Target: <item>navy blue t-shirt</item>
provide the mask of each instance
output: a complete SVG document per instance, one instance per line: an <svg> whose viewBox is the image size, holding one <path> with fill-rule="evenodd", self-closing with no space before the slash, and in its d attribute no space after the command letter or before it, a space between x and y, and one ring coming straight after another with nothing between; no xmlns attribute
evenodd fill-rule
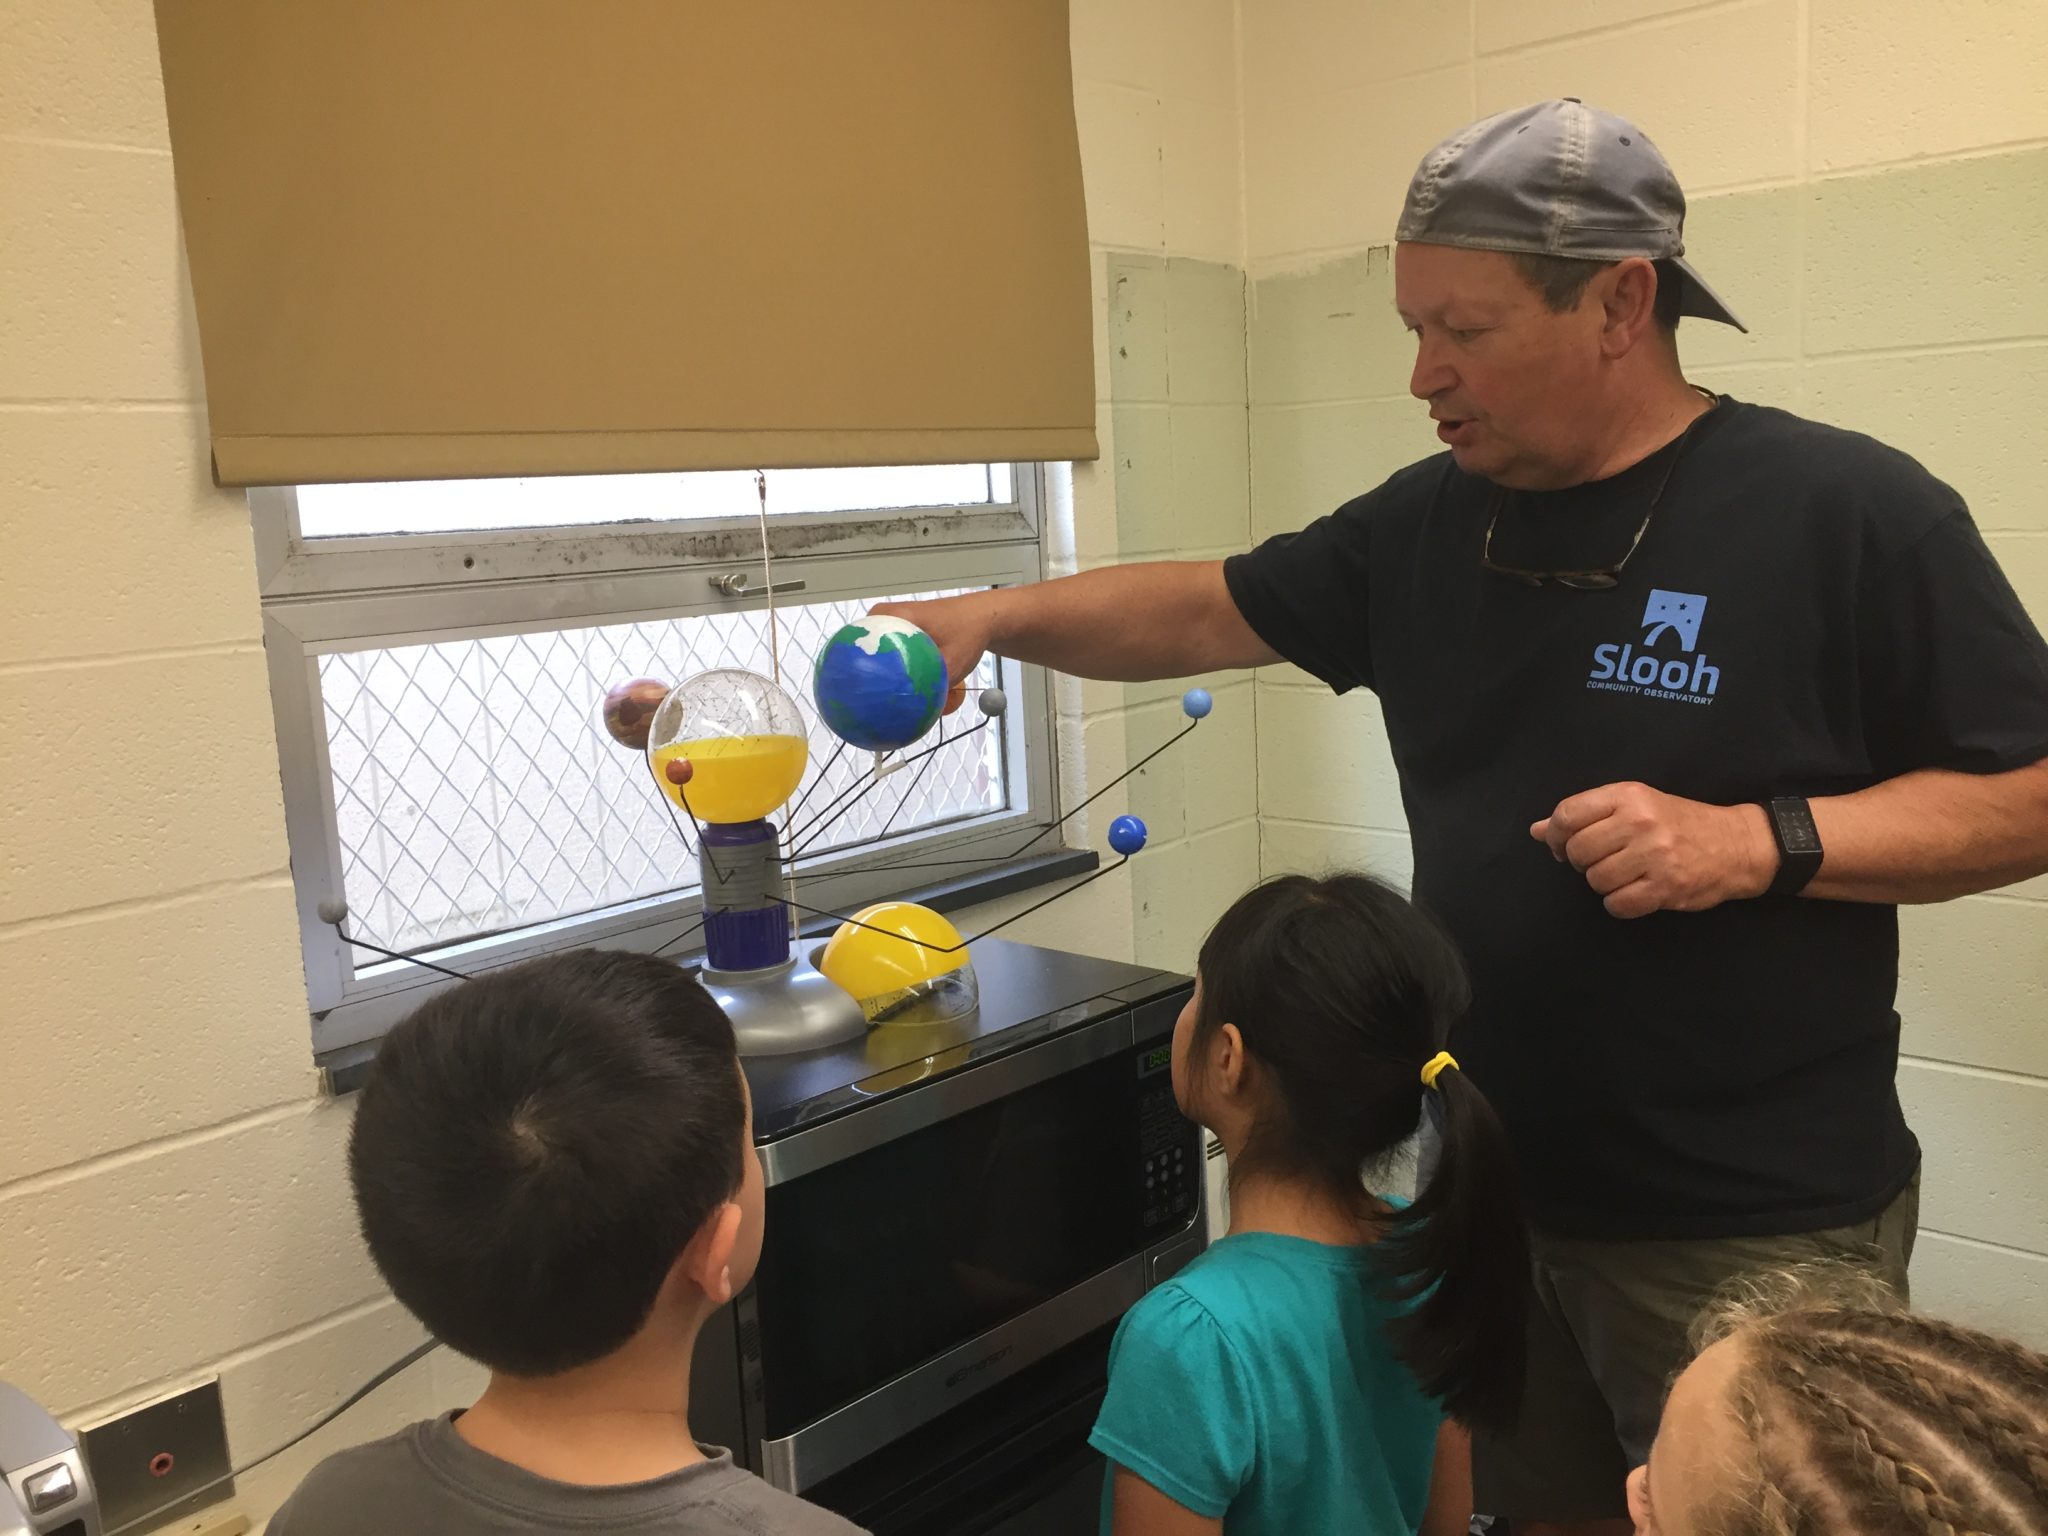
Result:
<svg viewBox="0 0 2048 1536"><path fill-rule="evenodd" d="M1668 470L1665 495L1615 589L1536 588L1481 568L1481 546L1497 490L1441 454L1411 466L1326 517L1225 563L1228 590L1264 642L1338 691L1367 686L1379 694L1413 839L1416 900L1449 928L1472 970L1475 1005L1452 1046L1509 1126L1535 1220L1558 1233L1602 1237L1709 1237L1817 1230L1867 1219L1911 1179L1919 1153L1897 1101L1896 908L1798 897L1735 902L1701 913L1614 919L1582 876L1530 837L1528 827L1574 793L1625 780L1714 804L1848 793L1917 768L1993 773L2048 758L2048 650L1954 492L1908 457L1868 438L1725 398L1677 442L1611 478L1561 491L1502 495L1492 558L1524 569L1594 569L1622 555Z"/></svg>

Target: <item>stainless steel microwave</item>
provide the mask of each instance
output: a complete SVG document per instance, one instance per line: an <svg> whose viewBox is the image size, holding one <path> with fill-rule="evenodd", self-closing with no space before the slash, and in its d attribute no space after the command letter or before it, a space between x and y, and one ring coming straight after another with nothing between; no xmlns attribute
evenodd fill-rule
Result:
<svg viewBox="0 0 2048 1536"><path fill-rule="evenodd" d="M974 947L982 1000L978 1016L944 1026L879 1029L843 1050L747 1062L768 1194L763 1258L752 1287L706 1328L692 1375L692 1419L700 1438L719 1441L774 1484L836 1509L883 1536L1068 1529L1092 1515L1102 1473L1085 1440L1105 1382L1109 1339L1127 1307L1207 1244L1204 1137L1176 1108L1168 1071L1172 1026L1191 989L1186 977L991 940Z"/></svg>

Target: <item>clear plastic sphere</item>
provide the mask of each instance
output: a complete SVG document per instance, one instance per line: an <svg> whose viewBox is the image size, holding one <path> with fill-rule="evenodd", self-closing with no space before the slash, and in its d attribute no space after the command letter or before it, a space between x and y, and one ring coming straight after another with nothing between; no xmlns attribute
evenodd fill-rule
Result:
<svg viewBox="0 0 2048 1536"><path fill-rule="evenodd" d="M715 669L690 677L671 690L656 711L649 727L647 753L658 786L702 822L737 823L762 819L784 804L799 787L808 763L808 732L796 701L771 679L744 669ZM679 760L689 767L671 769Z"/></svg>

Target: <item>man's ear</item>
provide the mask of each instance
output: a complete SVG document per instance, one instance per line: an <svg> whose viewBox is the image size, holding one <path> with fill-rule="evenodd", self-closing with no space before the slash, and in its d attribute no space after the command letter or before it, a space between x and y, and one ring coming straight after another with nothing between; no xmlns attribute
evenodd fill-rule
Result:
<svg viewBox="0 0 2048 1536"><path fill-rule="evenodd" d="M1655 324L1655 297L1659 279L1654 265L1648 258L1634 257L1619 262L1612 270L1596 276L1597 293L1603 308L1602 325L1603 350L1616 358L1628 352Z"/></svg>
<svg viewBox="0 0 2048 1536"><path fill-rule="evenodd" d="M729 1266L740 1234L743 1213L738 1203L729 1200L716 1208L694 1235L677 1261L677 1269L716 1308L728 1302L735 1293Z"/></svg>

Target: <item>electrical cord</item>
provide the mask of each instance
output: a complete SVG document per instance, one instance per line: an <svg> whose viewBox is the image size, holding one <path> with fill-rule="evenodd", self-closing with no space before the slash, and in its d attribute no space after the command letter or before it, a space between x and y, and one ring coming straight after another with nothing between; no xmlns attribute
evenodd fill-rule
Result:
<svg viewBox="0 0 2048 1536"><path fill-rule="evenodd" d="M183 1504L213 1489L243 1476L296 1446L331 1423L377 1389L440 1346L439 1340L428 1340L375 1375L308 1427L273 1449L194 1489L178 1502ZM117 1536L143 1525L163 1520L165 1511L160 1509L130 1520L105 1532L102 1536Z"/></svg>

